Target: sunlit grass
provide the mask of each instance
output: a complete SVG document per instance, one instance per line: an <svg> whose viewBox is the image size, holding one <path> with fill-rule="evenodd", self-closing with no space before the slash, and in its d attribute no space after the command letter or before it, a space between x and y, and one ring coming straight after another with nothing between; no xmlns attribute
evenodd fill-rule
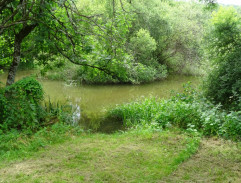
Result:
<svg viewBox="0 0 241 183"><path fill-rule="evenodd" d="M189 136L177 131L151 132L132 131L127 133L118 133L110 135L100 134L92 134L72 137L72 139L60 145L55 145L40 153L36 153L33 157L22 161L10 164L6 162L0 172L1 176L0 181L15 182L102 182L155 182L168 175L177 168L178 165L190 157L197 149L199 145L199 138Z"/></svg>
<svg viewBox="0 0 241 183"><path fill-rule="evenodd" d="M4 162L10 162L16 160L18 160L30 157L35 153L42 149L54 144L61 143L65 141L70 139L72 135L77 134L81 134L81 130L77 128L74 128L68 125L60 124L62 123L58 123L52 126L43 128L37 132L33 134L29 134L26 132L19 132L15 130L4 134L0 134L0 168Z"/></svg>
<svg viewBox="0 0 241 183"><path fill-rule="evenodd" d="M171 182L175 183L178 182L182 183L187 182L232 182L237 183L241 182L241 144L230 141L226 141L221 139L209 138L211 139L203 139L199 149L197 153L187 161L180 165L178 169L169 176L164 178L163 182Z"/></svg>

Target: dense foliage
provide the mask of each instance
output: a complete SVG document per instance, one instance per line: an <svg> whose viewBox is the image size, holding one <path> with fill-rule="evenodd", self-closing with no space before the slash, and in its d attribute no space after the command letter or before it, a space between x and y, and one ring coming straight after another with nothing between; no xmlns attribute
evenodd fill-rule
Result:
<svg viewBox="0 0 241 183"><path fill-rule="evenodd" d="M220 106L216 106L211 103L204 97L188 86L185 86L185 92L177 94L168 100L162 100L155 98L146 98L146 99L122 105L120 105L115 108L110 110L107 115L107 118L110 118L121 121L128 127L132 127L151 128L155 130L159 130L165 128L169 128L174 126L194 132L200 131L205 135L209 136L216 135L237 140L241 139L241 112L239 111L226 112L221 110Z"/></svg>
<svg viewBox="0 0 241 183"><path fill-rule="evenodd" d="M15 83L15 84L8 87L1 91L1 113L0 111L1 120L0 118L1 129L6 130L13 128L18 129L29 128L34 129L38 126L41 121L41 113L42 109L40 107L40 103L43 98L43 91L41 85L35 80L31 78L27 78L22 80Z"/></svg>
<svg viewBox="0 0 241 183"><path fill-rule="evenodd" d="M41 84L33 78L29 77L16 82L12 85L4 88L0 90L0 117L1 115L0 122L0 130L5 132L13 129L22 130L27 130L30 132L37 130L41 127L46 126L49 122L58 121L63 121L68 122L69 115L72 119L71 114L67 115L66 112L71 113L71 109L64 109L63 106L55 106L50 102L45 105L41 105L44 98L44 93Z"/></svg>
<svg viewBox="0 0 241 183"><path fill-rule="evenodd" d="M215 6L205 9L203 4L193 2L149 0L137 0L133 1L111 0L76 1L70 0L58 1L2 0L0 10L0 68L10 68L6 87L0 89L0 130L5 132L12 129L33 131L48 124L47 122L63 121L71 123L73 119L71 115L71 108L65 109L61 106L53 106L50 101L46 106L42 104L44 95L41 85L34 78L26 78L13 84L15 75L20 62L40 68L42 74L53 79L71 79L92 84L99 83L127 83L138 84L166 78L169 73L200 75L203 66L212 68L208 71L208 76L204 85L204 96L195 95L196 92L187 90L185 94L179 94L169 100L159 100L154 98L119 106L109 112L108 117L122 121L128 126L145 126L156 129L168 128L170 125L193 131L199 131L207 135L217 135L233 139L240 139L241 129L240 123L241 93L241 35L240 31L241 23L241 16L235 8L220 8L211 15L211 10L215 10ZM212 4L216 4L206 0Z"/></svg>
<svg viewBox="0 0 241 183"><path fill-rule="evenodd" d="M225 108L232 109L240 110L241 106L241 61L240 57L241 39L240 29L241 23L241 17L234 8L220 8L217 12L213 13L213 16L211 20L211 28L210 32L208 36L208 48L209 58L213 63L213 69L210 73L205 83L206 95L212 100L216 103L221 103Z"/></svg>
<svg viewBox="0 0 241 183"><path fill-rule="evenodd" d="M44 0L40 1L28 0L24 1L20 0L2 0L0 6L0 39L1 37L0 46L1 66L5 66L9 67L9 72L7 81L7 85L11 85L14 81L17 69L20 62L32 62L36 61L40 64L44 64L45 65L59 57L64 58L74 64L97 68L112 75L112 71L108 68L105 68L103 64L99 66L93 62L88 62L93 57L99 56L102 51L103 58L97 59L97 61L106 59L109 60L110 50L115 47L118 56L122 56L122 51L116 47L122 43L118 41L113 42L114 37L111 33L115 31L114 27L117 26L123 27L128 22L123 22L124 18L120 19L119 23L113 26L109 19L105 28L102 28L103 23L102 19L98 19L98 15L91 15L84 10L80 11L77 5L78 1L72 0L56 1ZM120 41L120 36L127 30L121 29L118 31L119 39ZM100 52L94 52L93 49L94 46L99 47ZM110 32L111 44L108 36L104 36ZM87 54L92 52L91 58ZM96 46L95 43L96 41L99 41ZM96 35L93 37L90 35Z"/></svg>
<svg viewBox="0 0 241 183"><path fill-rule="evenodd" d="M83 36L87 52L81 54L81 60L86 61L87 65L83 66L71 66L63 59L60 64L64 69L53 67L49 67L50 62L44 67L43 72L49 68L53 70L45 75L49 78L56 79L73 79L89 83L138 83L154 81L166 78L168 74L173 73L198 75L202 74L202 61L203 55L201 42L203 37L205 27L210 15L210 11L204 11L202 4L170 1L160 1L156 0L146 1L139 0L130 2L128 1L105 0L103 1L97 0L90 2L86 0L79 4L79 9L89 15L100 15L97 22L102 29L94 28ZM55 62L59 63L61 59L57 58ZM185 11L188 8L191 12ZM64 73L65 77L61 77Z"/></svg>

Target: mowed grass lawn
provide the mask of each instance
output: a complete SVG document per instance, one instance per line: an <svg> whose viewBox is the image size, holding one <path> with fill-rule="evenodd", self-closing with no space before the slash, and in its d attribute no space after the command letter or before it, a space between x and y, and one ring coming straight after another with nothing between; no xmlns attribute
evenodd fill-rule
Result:
<svg viewBox="0 0 241 183"><path fill-rule="evenodd" d="M12 161L6 160L1 162L0 175L0 182L55 182L97 182L146 182L213 182L241 182L240 175L241 155L240 144L217 139L201 140L201 144L199 138L198 138L176 130L160 132L130 131L126 133L106 134L91 134L74 136L69 140L63 143L49 146L33 154L34 155L23 160L16 160Z"/></svg>

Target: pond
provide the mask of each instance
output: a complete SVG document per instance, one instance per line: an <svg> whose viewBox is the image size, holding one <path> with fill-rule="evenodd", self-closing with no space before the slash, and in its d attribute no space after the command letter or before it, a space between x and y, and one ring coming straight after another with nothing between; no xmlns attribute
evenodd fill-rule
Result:
<svg viewBox="0 0 241 183"><path fill-rule="evenodd" d="M196 87L200 82L200 77L188 76L170 76L165 80L161 81L157 81L152 83L137 85L76 85L70 82L48 80L39 78L38 80L42 83L45 93L45 97L46 99L50 98L52 102L57 102L70 104L77 107L76 117L80 116L80 112L98 113L105 109L110 107L114 107L116 104L120 104L134 100L135 100L141 97L145 97L154 96L162 98L168 98L173 90L180 92L183 90L183 84L190 81ZM35 71L20 71L17 73L16 80L17 80L35 73ZM6 82L6 73L1 75L0 76L0 81L4 83Z"/></svg>
<svg viewBox="0 0 241 183"><path fill-rule="evenodd" d="M116 105L134 100L141 97L156 96L162 98L168 98L172 90L180 92L183 90L183 84L191 81L196 87L200 82L200 78L192 76L170 76L165 80L161 81L157 81L152 83L137 85L77 85L69 83L62 81L56 81L43 79L39 79L43 86L45 93L45 97L48 98L50 97L51 101L67 102L71 102L72 104L76 104L83 107L87 111L97 112L105 108L111 107ZM33 71L20 71L17 73L16 80L18 80L29 75L33 74ZM0 77L1 82L5 83L6 79L6 74L2 74Z"/></svg>

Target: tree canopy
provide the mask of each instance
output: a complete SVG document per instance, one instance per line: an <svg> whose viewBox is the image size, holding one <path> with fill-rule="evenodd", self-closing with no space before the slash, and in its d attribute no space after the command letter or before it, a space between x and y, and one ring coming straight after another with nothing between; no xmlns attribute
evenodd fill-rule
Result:
<svg viewBox="0 0 241 183"><path fill-rule="evenodd" d="M107 33L108 30L100 26L98 18L101 15L89 15L84 12L79 10L76 0L63 0L59 1L51 0L42 0L38 1L32 0L0 0L0 33L1 39L0 43L1 49L1 65L10 65L10 68L8 78L7 85L11 85L14 81L16 71L21 59L37 59L43 62L50 60L55 56L60 54L75 64L84 65L100 69L106 72L109 70L93 65L89 65L84 57L84 55L92 50L92 44L89 35L93 34L97 34L102 31L102 36ZM95 33L94 31L98 29Z"/></svg>
<svg viewBox="0 0 241 183"><path fill-rule="evenodd" d="M0 0L0 54L1 58L0 67L9 66L9 72L7 85L11 85L14 81L15 75L20 62L30 62L39 61L36 63L47 65L51 62L55 62L63 59L82 66L78 71L80 77L88 79L85 80L97 80L104 83L109 82L138 83L151 81L165 78L168 72L173 73L185 73L191 72L192 66L199 66L202 58L201 49L201 40L203 36L203 30L210 13L202 11L203 5L195 3L177 2L170 0L166 1L152 0L148 1L138 0L133 1L127 0L95 0L91 1L85 0L81 1L75 0L42 0L38 1L32 0ZM191 13L183 13L186 9L192 9ZM214 3L214 0L208 3Z"/></svg>

